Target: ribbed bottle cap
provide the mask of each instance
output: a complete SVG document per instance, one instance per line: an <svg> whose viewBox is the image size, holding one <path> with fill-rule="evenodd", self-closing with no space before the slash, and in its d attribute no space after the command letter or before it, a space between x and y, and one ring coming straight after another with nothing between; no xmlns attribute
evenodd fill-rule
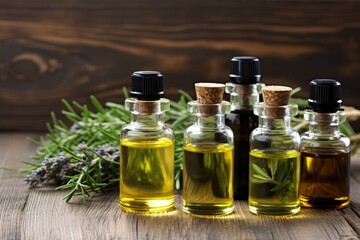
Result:
<svg viewBox="0 0 360 240"><path fill-rule="evenodd" d="M321 113L332 113L337 111L341 109L342 102L341 97L341 84L337 80L329 79L315 79L310 82L310 93L308 101L309 106L313 111Z"/></svg>
<svg viewBox="0 0 360 240"><path fill-rule="evenodd" d="M156 71L137 71L132 74L132 83L131 96L140 100L159 100L164 95L163 86L163 76L160 72Z"/></svg>
<svg viewBox="0 0 360 240"><path fill-rule="evenodd" d="M259 82L260 82L261 77L260 72L260 62L258 58L249 56L241 56L237 57L233 57L231 60L230 67L230 81L237 84L255 84Z"/></svg>

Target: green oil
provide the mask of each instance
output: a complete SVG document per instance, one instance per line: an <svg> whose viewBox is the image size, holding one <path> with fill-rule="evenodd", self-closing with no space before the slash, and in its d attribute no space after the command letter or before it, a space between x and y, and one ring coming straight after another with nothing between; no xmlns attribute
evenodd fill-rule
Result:
<svg viewBox="0 0 360 240"><path fill-rule="evenodd" d="M183 210L188 213L200 215L221 215L230 214L234 210L233 199L233 147L227 144L217 145L195 145L189 144L184 147L183 185Z"/></svg>
<svg viewBox="0 0 360 240"><path fill-rule="evenodd" d="M174 208L174 189L173 185L174 173L174 145L172 140L165 138L161 138L156 140L129 141L125 139L121 141L120 168L120 205L124 211L132 211L148 213L165 212Z"/></svg>
<svg viewBox="0 0 360 240"><path fill-rule="evenodd" d="M250 174L249 181L249 211L256 214L281 215L288 215L297 213L300 209L299 192L300 164L300 152L293 150L284 151L274 150L259 150L255 149L250 152L250 165L249 170Z"/></svg>

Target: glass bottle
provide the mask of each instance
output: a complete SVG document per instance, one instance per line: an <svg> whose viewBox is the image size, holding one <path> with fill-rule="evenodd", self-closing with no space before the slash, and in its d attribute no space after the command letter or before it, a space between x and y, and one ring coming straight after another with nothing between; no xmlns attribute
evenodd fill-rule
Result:
<svg viewBox="0 0 360 240"><path fill-rule="evenodd" d="M253 57L243 56L241 57L232 57L230 65L230 82L226 83L226 87L225 91L230 94L231 112L225 115L225 124L233 130L234 134L234 181L233 185L234 193L234 199L248 200L249 172L249 138L250 134L258 125L258 116L255 115L253 109L255 104L259 103L259 95L264 84L258 82L261 80L259 59Z"/></svg>
<svg viewBox="0 0 360 240"><path fill-rule="evenodd" d="M132 74L132 83L131 98L125 99L125 108L131 112L131 123L123 127L121 131L120 140L120 205L123 210L147 213L164 212L171 210L174 206L174 150L173 131L164 125L163 116L163 112L169 110L170 104L168 99L162 98L163 94L163 79L161 73L154 71L139 71Z"/></svg>
<svg viewBox="0 0 360 240"><path fill-rule="evenodd" d="M340 89L341 85L338 81L330 79L316 79L310 82L310 88L309 109L305 110L304 117L309 123L309 131L305 133L301 136L301 173L300 196L301 205L306 207L327 208L342 208L347 206L350 201L349 193L350 181L350 139L339 131L339 124L345 121L345 113L341 111L341 104Z"/></svg>
<svg viewBox="0 0 360 240"><path fill-rule="evenodd" d="M225 125L225 119L224 115L230 111L230 103L222 100L225 85L221 84L199 83L195 85L197 96L197 101L190 101L188 104L188 111L194 114L194 124L187 128L184 134L184 154L183 177L183 197L182 202L183 210L188 213L200 215L221 215L230 214L234 210L233 189L233 133L231 129Z"/></svg>
<svg viewBox="0 0 360 240"><path fill-rule="evenodd" d="M296 116L298 108L297 105L287 104L290 97L291 88L279 86L267 86L262 89L264 99L264 103L255 104L254 113L259 116L259 127L254 130L250 136L250 155L249 178L249 211L256 214L281 215L288 215L297 213L300 209L299 195L300 161L300 137L298 133L291 128L291 116Z"/></svg>

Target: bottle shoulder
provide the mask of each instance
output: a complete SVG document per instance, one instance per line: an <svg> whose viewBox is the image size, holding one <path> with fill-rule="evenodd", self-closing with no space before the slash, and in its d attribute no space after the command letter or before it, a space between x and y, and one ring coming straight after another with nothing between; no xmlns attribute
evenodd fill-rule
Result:
<svg viewBox="0 0 360 240"><path fill-rule="evenodd" d="M192 125L186 129L184 133L184 142L192 144L205 144L203 143L216 145L217 144L226 144L233 145L234 137L233 132L230 127L226 126L225 125L217 128L202 128L198 126L194 125Z"/></svg>
<svg viewBox="0 0 360 240"><path fill-rule="evenodd" d="M301 135L301 142L302 148L330 148L343 149L347 151L350 149L350 144L351 144L350 140L346 135L341 133L336 135L319 135L311 134L310 132L306 132Z"/></svg>
<svg viewBox="0 0 360 240"><path fill-rule="evenodd" d="M270 137L272 136L276 137L277 136L287 136L291 137L300 138L300 137L299 133L295 130L291 128L286 130L271 130L263 128L257 127L259 128L255 128L251 133L252 136L261 135L266 135Z"/></svg>
<svg viewBox="0 0 360 240"><path fill-rule="evenodd" d="M250 149L268 149L289 150L293 150L300 151L300 135L296 131L292 129L287 131L265 131L262 129L257 128L252 131L249 138L250 144Z"/></svg>
<svg viewBox="0 0 360 240"><path fill-rule="evenodd" d="M185 130L185 134L194 133L210 133L212 132L217 133L221 133L221 132L229 134L233 134L233 131L229 126L225 125L220 126L216 127L203 127L196 125L191 125Z"/></svg>
<svg viewBox="0 0 360 240"><path fill-rule="evenodd" d="M127 138L131 138L135 139L136 138L143 139L162 138L166 138L173 139L174 134L172 129L166 125L161 125L154 127L149 127L141 128L138 126L131 124L127 124L122 127L120 134L120 138L122 139Z"/></svg>

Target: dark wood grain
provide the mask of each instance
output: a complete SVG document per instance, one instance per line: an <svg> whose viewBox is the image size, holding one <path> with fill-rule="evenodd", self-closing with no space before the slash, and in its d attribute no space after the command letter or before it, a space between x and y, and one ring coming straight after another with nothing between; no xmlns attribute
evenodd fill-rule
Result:
<svg viewBox="0 0 360 240"><path fill-rule="evenodd" d="M342 210L301 209L300 213L291 217L285 217L257 216L250 213L246 201L235 201L235 213L226 217L202 218L190 216L181 211L181 197L178 193L176 200L176 210L167 214L149 215L140 215L123 212L118 208L118 192L92 197L86 205L76 201L67 204L62 199L66 192L54 191L52 187L30 188L24 184L22 174L0 170L0 239L126 239L154 239L158 240L179 239L316 239L360 239L360 180L354 176L360 176L360 154L352 158L351 197L351 202L350 206ZM26 159L35 152L35 147L26 140L27 133L0 133L0 167L21 167L20 159ZM36 134L31 136L37 138Z"/></svg>
<svg viewBox="0 0 360 240"><path fill-rule="evenodd" d="M178 88L183 89L193 94L193 83L200 81L226 82L228 78L228 62L231 57L237 55L253 55L261 58L263 81L268 84L285 84L293 87L300 86L305 90L298 96L307 97L307 83L314 78L334 78L343 82L344 104L360 107L360 101L356 94L360 88L360 2L356 1L250 1L217 1L213 0L191 1L138 0L130 1L68 1L22 0L18 1L0 0L0 130L43 130L51 110L59 111L62 107L61 98L87 103L89 95L95 95L103 102L107 101L122 102L121 87L130 87L130 75L134 70L155 69L161 71L165 76L166 97L176 99Z"/></svg>

